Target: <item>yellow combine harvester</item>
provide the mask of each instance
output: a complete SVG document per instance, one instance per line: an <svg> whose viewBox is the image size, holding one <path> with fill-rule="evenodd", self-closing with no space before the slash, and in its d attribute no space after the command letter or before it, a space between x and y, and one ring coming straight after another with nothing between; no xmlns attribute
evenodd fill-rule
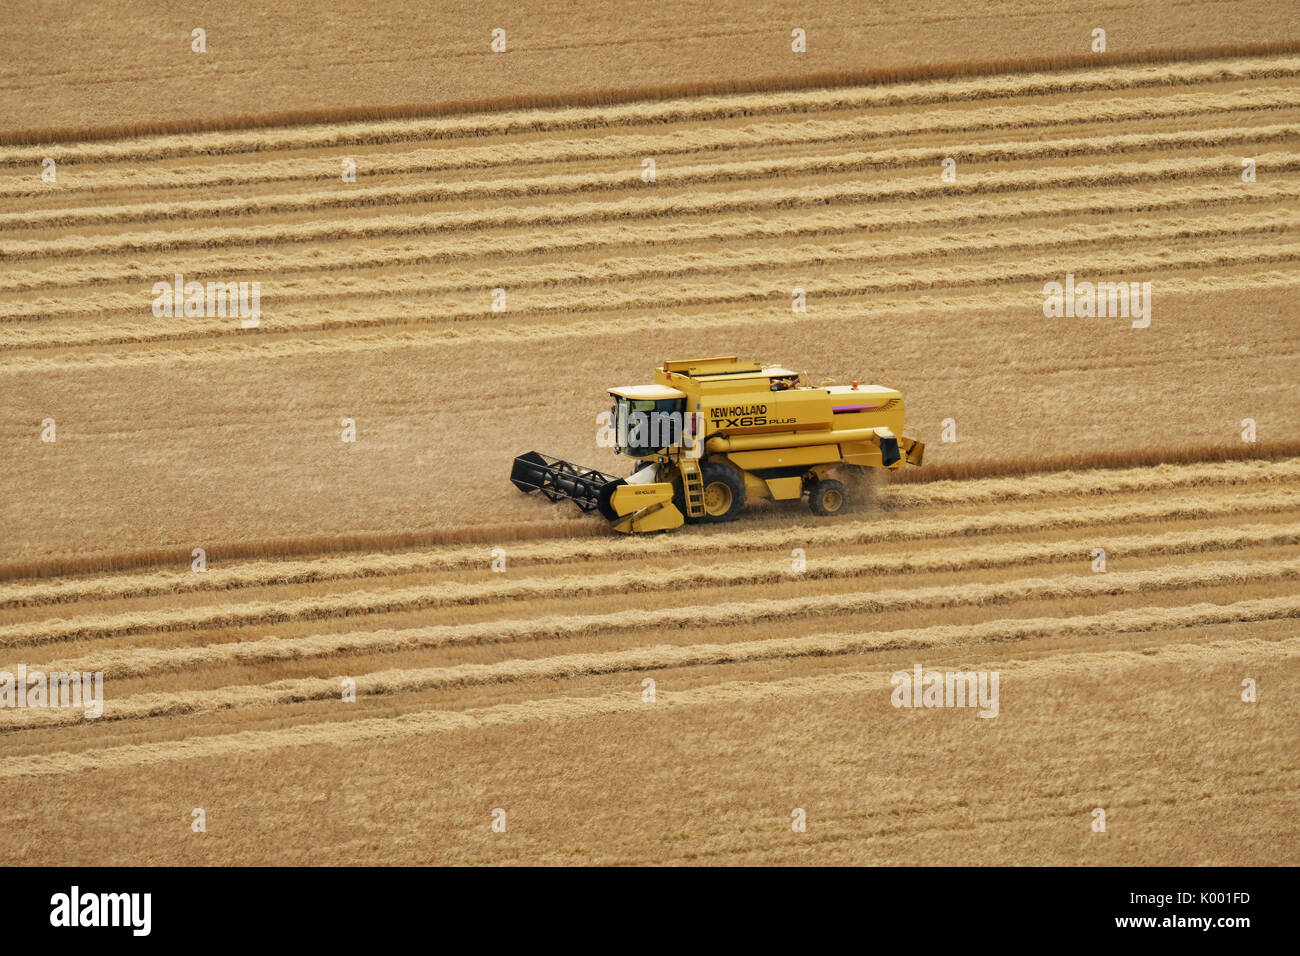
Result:
<svg viewBox="0 0 1300 956"><path fill-rule="evenodd" d="M835 475L856 468L896 468L923 463L924 444L903 436L904 402L899 391L875 385L801 385L799 374L788 369L741 362L731 356L665 362L656 372L654 384L613 388L610 426L617 452L640 460L630 477L622 479L533 452L516 457L510 480L523 491L576 502L585 513L597 509L621 532L667 530L688 522L728 521L737 517L749 497L791 501L807 494L814 514L829 515L842 511L848 502L845 486Z"/></svg>

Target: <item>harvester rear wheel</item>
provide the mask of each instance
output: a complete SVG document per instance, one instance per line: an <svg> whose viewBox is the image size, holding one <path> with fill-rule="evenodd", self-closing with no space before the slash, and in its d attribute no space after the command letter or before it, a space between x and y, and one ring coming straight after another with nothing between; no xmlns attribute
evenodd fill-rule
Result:
<svg viewBox="0 0 1300 956"><path fill-rule="evenodd" d="M847 493L843 484L835 479L824 479L813 485L809 492L809 506L815 515L826 516L837 514L844 510L848 501Z"/></svg>
<svg viewBox="0 0 1300 956"><path fill-rule="evenodd" d="M746 495L743 476L732 468L716 462L704 462L701 467L703 490L704 515L696 520L703 522L722 522L736 519L744 508Z"/></svg>

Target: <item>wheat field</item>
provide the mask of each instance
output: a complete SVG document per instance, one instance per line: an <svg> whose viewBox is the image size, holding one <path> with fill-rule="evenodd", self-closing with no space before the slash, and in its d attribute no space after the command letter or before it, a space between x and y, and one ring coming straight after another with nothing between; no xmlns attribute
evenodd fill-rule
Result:
<svg viewBox="0 0 1300 956"><path fill-rule="evenodd" d="M183 111L166 119L194 127L38 142L11 135L0 146L0 438L7 478L0 557L0 670L103 672L103 714L91 720L74 708L0 708L0 861L102 864L406 863L413 864L1297 864L1300 574L1300 269L1300 55L1273 52L658 97L399 115L210 129ZM850 515L817 520L799 503L753 506L737 523L625 538L575 509L522 496L506 481L512 457L533 448L618 474L629 466L593 441L608 387L647 381L664 358L729 353L792 365L812 379L882 381L907 395L909 432L929 444L923 469L860 483ZM1000 713L893 707L891 676L915 668L1000 674ZM1066 277L1151 283L1150 321L1044 315L1043 286ZM259 281L261 318L154 315L156 282ZM535 97L571 95L563 69Z"/></svg>
<svg viewBox="0 0 1300 956"><path fill-rule="evenodd" d="M0 46L0 142L58 142L79 137L155 131L183 132L368 118L446 115L477 109L620 102L661 95L780 88L989 73L999 69L1204 57L1229 50L1263 52L1300 40L1300 19L1287 0L1187 0L1173 7L1163 0L1128 0L1096 9L1007 0L967 8L936 0L915 0L908 4L798 5L761 0L662 0L652 6L576 0L565 3L416 3L409 0L376 0L364 9L298 0L251 8L245 3L182 6L106 0L93 6L61 9L56 21L40 3L10 2ZM1092 30L1107 31L1107 49L1093 50ZM802 30L805 50L795 53L793 31Z"/></svg>
<svg viewBox="0 0 1300 956"><path fill-rule="evenodd" d="M4 711L6 856L120 863L354 862L372 851L395 863L989 862L1295 862L1285 834L1295 818L1296 621L1300 616L1300 457L889 486L831 525L775 513L687 537L545 539L506 546L507 573L489 571L486 547L464 545L278 560L233 561L202 574L145 568L111 574L11 580L0 586L0 658L47 671L103 671L109 683L98 720L66 708ZM969 711L906 712L890 708L890 675L919 661L932 668L999 671L1002 712L988 723ZM1209 816L1227 827L1190 846L1183 833ZM1089 813L1108 807L1110 832L1090 840ZM209 815L201 845L187 827L192 804ZM1259 705L1238 699L1242 679L1259 681ZM507 834L489 833L491 810L507 810ZM807 833L789 831L794 807L808 812ZM1094 548L1106 549L1107 572L1093 573ZM356 703L341 700L344 679L355 681ZM792 569L793 548L805 551L806 570ZM645 679L655 681L655 701L643 700Z"/></svg>

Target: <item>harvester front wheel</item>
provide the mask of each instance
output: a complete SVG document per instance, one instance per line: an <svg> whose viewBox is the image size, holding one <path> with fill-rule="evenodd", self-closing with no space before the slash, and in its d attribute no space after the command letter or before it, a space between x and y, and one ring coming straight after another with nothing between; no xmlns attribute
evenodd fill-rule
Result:
<svg viewBox="0 0 1300 956"><path fill-rule="evenodd" d="M821 516L827 516L837 514L843 511L847 505L848 499L844 485L839 481L832 479L825 479L817 482L809 491L809 504L814 514Z"/></svg>
<svg viewBox="0 0 1300 956"><path fill-rule="evenodd" d="M714 462L704 462L701 468L701 473L703 488L703 502L705 514L696 520L703 522L718 522L734 520L738 517L744 506L746 496L743 476L728 466Z"/></svg>

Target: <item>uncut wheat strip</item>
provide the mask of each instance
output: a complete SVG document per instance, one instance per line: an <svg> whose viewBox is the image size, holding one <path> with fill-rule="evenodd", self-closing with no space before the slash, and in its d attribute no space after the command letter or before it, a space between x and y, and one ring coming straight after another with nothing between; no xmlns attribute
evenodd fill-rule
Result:
<svg viewBox="0 0 1300 956"><path fill-rule="evenodd" d="M607 288L593 282L571 286L524 287L515 293L514 330L531 328L518 322L533 319L532 332L512 335L496 324L478 328L465 337L479 341L554 336L591 323L562 317L600 313L598 325L607 333L615 312L661 310L653 319L634 318L641 331L683 326L699 329L735 322L735 317L674 313L671 308L782 302L788 309L788 270L813 265L797 259L776 273L724 281L702 277L668 287L648 282L626 288ZM900 268L836 274L803 285L819 301L816 318L829 319L839 315L860 320L866 314L859 301L878 293L927 291L1062 279L1061 252L1046 255L990 260L931 268ZM376 296L359 294L336 299L327 309L313 296L312 305L273 307L274 290L264 290L260 328L265 332L309 332L331 330L361 330L497 320L485 291L438 295L438 312L429 312L425 291L372 304ZM1070 271L1132 278L1159 271L1162 296L1180 290L1168 277L1169 272L1250 267L1287 263L1300 259L1300 242L1241 245L1241 236L1143 253L1096 249L1090 242L1069 258ZM5 324L0 330L0 351L42 348L212 339L246 334L236 316L158 320L142 295L136 316L101 320L89 331L67 326ZM1270 276L1212 275L1200 283L1208 289L1261 288L1300 282L1300 273L1293 269ZM1041 311L1043 295L1035 289L1016 292L978 294L982 305ZM835 300L855 300L841 309L827 308ZM773 312L768 321L787 321L786 314Z"/></svg>
<svg viewBox="0 0 1300 956"><path fill-rule="evenodd" d="M658 628L684 629L726 626L807 616L978 606L1023 601L1124 595L1149 590L1176 590L1295 579L1300 576L1300 558L1271 561L1227 561L1080 577L1029 578L991 584L969 584L738 602L524 619L501 619L467 624L324 634L290 638L270 637L246 641L168 648L121 648L46 664L47 671L101 672L120 678L206 666L222 666L320 658L337 654L393 652L466 645L569 640L606 631L632 632Z"/></svg>
<svg viewBox="0 0 1300 956"><path fill-rule="evenodd" d="M802 112L806 113L1043 95L1286 78L1300 73L1300 58L1285 56L1233 58L1181 63L993 76L962 80L935 80L872 86L691 97L595 107L543 108L413 120L364 122L232 132L168 134L102 142L0 148L0 165L38 165L46 155L62 164L154 160L238 153L380 144L408 141L689 122Z"/></svg>
<svg viewBox="0 0 1300 956"><path fill-rule="evenodd" d="M238 227L206 227L94 236L68 236L47 240L19 240L0 243L0 257L8 259L52 258L104 254L339 239L375 238L396 228L421 234L452 230L626 219L640 216L709 214L756 208L791 208L850 202L872 202L1041 190L1056 187L1113 186L1127 183L1171 181L1199 177L1237 175L1240 171L1240 156L1226 155L1012 171L983 170L960 177L956 183L944 183L935 175L896 177L887 182L867 184L829 183L817 190L806 186L739 189L694 195L632 197L610 201L558 203L527 207L506 206L447 213L301 223L250 224ZM1300 169L1300 153L1269 152L1256 155L1257 168L1274 172ZM831 167L846 157L828 157Z"/></svg>
<svg viewBox="0 0 1300 956"><path fill-rule="evenodd" d="M645 155L666 157L764 147L858 142L905 134L1015 128L1019 130L1137 119L1213 116L1248 110L1252 116L1300 105L1300 99L1291 90L1253 89L1215 95L1201 93L1147 98L1127 98L1083 103L954 110L896 116L803 121L748 124L740 127L688 129L559 140L511 141L485 146L450 145L435 149L416 149L362 157L359 171L365 176L398 175L580 161L638 160ZM950 155L962 162L1036 158L1146 149L1194 148L1260 138L1277 138L1279 126L1125 134L1101 137L890 149L875 153L875 165L895 167L936 161ZM126 190L200 189L339 180L336 160L298 158L177 168L153 166L126 170L90 167L77 170L74 178L59 185L59 196ZM50 185L31 175L0 177L0 197L21 198L50 194ZM1026 120L1026 110L1037 111Z"/></svg>
<svg viewBox="0 0 1300 956"><path fill-rule="evenodd" d="M420 668L402 668L324 678L287 679L263 684L233 685L207 690L141 693L123 698L106 697L99 720L124 720L199 714L239 708L266 707L339 697L343 679L353 679L358 696L364 697L545 680L563 680L609 674L868 653L881 651L949 649L966 645L1174 630L1180 628L1300 618L1300 596L1244 600L1224 605L1205 603L1177 607L1155 606L1074 617L1009 618L968 625L942 625L862 633L828 633L802 637L681 645L663 644L610 652L578 653L535 658L516 658L494 663ZM83 723L85 712L72 707L0 711L0 732Z"/></svg>
<svg viewBox="0 0 1300 956"><path fill-rule="evenodd" d="M249 197L186 200L38 210L0 214L0 230L67 227L71 226L161 222L232 216L261 216L374 206L405 205L445 201L560 195L570 196L593 191L642 187L639 167L631 164L627 169L604 172L562 173L542 176L436 183L397 184ZM662 168L659 188L785 177L836 174L882 167L878 153L840 151L824 155L806 155ZM1181 134L1184 148L1215 146L1234 142L1273 143L1295 137L1300 131L1294 123L1269 127L1212 134ZM937 182L932 174L923 177L928 188L923 195L981 191L968 171L958 183ZM900 184L895 191L878 190L877 197L917 195L915 184ZM1022 147L1012 143L1004 150L1014 158L1033 158L1033 143ZM1094 141L1080 140L1080 149ZM1122 151L1114 144L1108 152ZM1037 177L1041 170L1029 170Z"/></svg>
<svg viewBox="0 0 1300 956"><path fill-rule="evenodd" d="M652 706L641 699L641 688L596 696L550 698L455 711L429 710L397 715L295 725L271 729L91 748L77 752L45 753L11 757L0 763L0 780L130 769L179 760L245 757L297 747L390 743L401 739L525 723L556 723L624 714L656 719L679 707L718 706L748 707L774 701L786 703L803 698L890 692L892 674L870 670L763 681L728 681L680 690L661 687ZM1224 661L1248 659L1261 666L1281 666L1300 655L1300 638L1275 641L1221 641L1152 647L1139 651L1117 650L1055 655L1030 661L1016 660L981 663L979 669L999 671L1003 688L1028 687L1073 674L1117 673L1172 662L1201 667Z"/></svg>
<svg viewBox="0 0 1300 956"><path fill-rule="evenodd" d="M568 563L583 560L633 560L645 557L742 551L773 550L781 548L865 544L881 541L998 534L1031 529L1047 530L1127 522L1208 519L1226 516L1288 511L1300 505L1300 490L1286 487L1267 492L1243 494L1232 501L1181 494L1176 502L1110 504L988 514L899 520L887 515L825 527L800 526L772 529L755 529L686 537L626 537L510 545L510 561L516 565ZM1231 484L1252 479L1209 474L1165 475L1159 484L1140 489L1120 481L1117 488L1095 473L1056 475L1056 482L1022 489L988 488L973 492L979 502L1015 500L1058 494L1112 495L1141 490L1182 490L1221 483ZM892 498L895 491L908 491L927 486L890 489L887 501L892 508L923 507L932 502ZM464 552L464 563L486 561L483 552ZM1297 462L1288 462L1292 474ZM964 503L945 500L936 504ZM1280 475L1271 480L1288 480Z"/></svg>
<svg viewBox="0 0 1300 956"><path fill-rule="evenodd" d="M524 543L510 547L512 566L544 565L587 560L633 560L645 557L751 552L795 546L809 547L863 544L871 542L979 535L1140 522L1214 518L1280 512L1300 507L1300 489L1285 488L1265 493L1244 493L1234 498L1179 495L1177 503L1129 503L999 513L986 515L916 519L883 515L867 520L841 522L831 527L808 527L726 533L704 536L678 536L671 548L653 547L664 539L652 538L641 548L639 538L602 539L599 543ZM489 556L484 548L464 548L338 556L301 560L211 562L205 573L159 571L91 577L79 576L28 583L0 584L0 608L34 607L76 601L147 597L159 594L232 591L245 588L367 579L411 574L484 568ZM1239 485L1250 479L1223 477L1224 482ZM1293 474L1300 474L1300 462L1289 463Z"/></svg>
<svg viewBox="0 0 1300 956"><path fill-rule="evenodd" d="M624 282L790 267L794 265L826 265L940 259L958 254L967 257L1017 251L1059 250L1105 243L1151 243L1203 238L1224 242L1233 237L1294 230L1300 223L1300 210L1264 209L1259 210L1133 222L1092 223L988 233L973 238L961 232L934 236L914 236L769 247L719 247L697 252L613 257L594 262L556 261L530 266L514 266L509 271L510 289L543 288L581 283ZM263 295L280 303L318 302L328 298L362 297L369 302L391 298L484 290L503 278L501 265L473 270L446 268L434 277L424 272L366 277L352 273L263 282ZM101 320L106 316L127 314L133 321L154 298L152 292L83 289L69 295L27 297L0 305L0 322L33 321L75 314L78 318ZM60 344L94 340L96 329L75 330L60 340ZM214 332L228 324L218 319L195 327ZM21 338L40 341L39 329L20 329Z"/></svg>
<svg viewBox="0 0 1300 956"><path fill-rule="evenodd" d="M919 485L890 487L888 496L893 508L958 504L970 505L1061 494L1093 494L1104 495L1236 483L1237 478L1249 474L1252 481L1288 481L1300 464L1300 459L1287 459L1281 462L1243 461L1240 469L1223 464L1161 465L1128 469L1022 475L1011 478L990 478L973 481L940 481Z"/></svg>
<svg viewBox="0 0 1300 956"><path fill-rule="evenodd" d="M447 555L447 550L579 539L589 542L621 538L595 515L581 515L558 504L539 507L529 519L456 525L443 522L402 527L395 530L211 541L207 562L223 566L283 559L322 560L330 556L413 553L420 548ZM815 527L839 527L853 514L872 512L888 520L893 509L883 496L885 487L951 480L966 481L1031 474L1073 473L1185 464L1254 462L1275 463L1300 457L1300 439L1248 443L1184 444L1168 447L1091 449L1074 455L988 459L867 476L866 487L859 490L867 508L850 508L840 520L811 523ZM69 554L34 556L0 563L0 581L23 581L139 573L152 568L190 568L189 546L172 544L147 548L97 549ZM696 527L672 536L634 536L638 539L668 537L676 541L710 537L710 532L807 528L810 523L799 519L791 508L749 510L738 523ZM1190 365L1171 361L1185 374L1195 375L1209 360ZM1272 354L1278 346L1269 340L1270 366L1283 365L1289 356ZM1258 502L1258 512L1273 514L1286 509L1277 503ZM1237 480L1234 495L1253 483L1248 474ZM968 509L942 506L942 515L961 514ZM979 507L979 513L991 513L987 507Z"/></svg>
<svg viewBox="0 0 1300 956"><path fill-rule="evenodd" d="M285 251L240 252L219 256L200 253L198 260L173 262L174 271L225 276L247 274L268 277L278 273L421 265L471 258L585 251L605 247L646 247L709 241L730 243L747 239L795 238L843 233L877 232L900 228L1008 223L1041 216L1107 215L1277 203L1300 198L1300 185L1285 173L1269 181L1256 183L1244 194L1239 184L1215 182L1102 189L1090 194L1068 189L981 199L968 197L956 203L938 201L899 208L834 207L826 210L778 210L768 214L721 216L705 220L651 220L503 235L460 234L440 242L396 243L345 249L291 246ZM0 292L132 281L158 282L159 267L136 260L106 260L83 263L60 262L47 268L7 270L0 278Z"/></svg>
<svg viewBox="0 0 1300 956"><path fill-rule="evenodd" d="M778 550L765 559L732 561L647 572L643 569L583 573L550 578L529 578L468 583L443 582L393 589L288 599L58 619L0 627L0 646L19 647L64 640L237 626L245 627L376 613L491 603L639 593L658 593L679 588L683 579L700 588L782 583L793 579L787 555ZM1015 543L955 548L949 545L904 556L832 556L813 561L799 579L832 579L999 568L1077 561L1087 563L1094 548L1105 547L1109 560L1156 555L1180 555L1241 548L1300 544L1300 522L1123 536L1097 535L1084 539L1029 544Z"/></svg>
<svg viewBox="0 0 1300 956"><path fill-rule="evenodd" d="M336 358L339 354L439 347L451 344L521 343L551 339L583 341L609 333L608 319L457 325L423 311L423 303L410 303L408 315L394 307L387 318L353 319L333 323L329 318L293 329L293 337L261 337L256 329L235 335L228 329L160 334L144 325L109 329L95 340L101 344L140 343L135 348L119 350L76 349L71 343L59 344L57 331L37 340L19 335L11 328L0 330L0 342L11 343L8 350L0 349L0 374L98 368L144 367L165 364L262 361L307 357ZM983 288L954 294L880 295L819 302L813 318L823 321L841 320L858 322L876 317L893 320L908 316L929 317L938 312L994 313L1015 310L1040 312L1043 298L1038 290L1000 291ZM664 306L634 315L639 333L742 329L752 334L755 325L789 323L788 290L769 308L756 313L750 300L706 310L678 312ZM1162 297L1203 295L1244 290L1254 294L1300 285L1300 270L1292 269L1161 278L1159 288ZM261 332L276 331L264 313ZM25 355L12 350L24 347L46 349ZM308 337L307 333L324 333L323 337Z"/></svg>

